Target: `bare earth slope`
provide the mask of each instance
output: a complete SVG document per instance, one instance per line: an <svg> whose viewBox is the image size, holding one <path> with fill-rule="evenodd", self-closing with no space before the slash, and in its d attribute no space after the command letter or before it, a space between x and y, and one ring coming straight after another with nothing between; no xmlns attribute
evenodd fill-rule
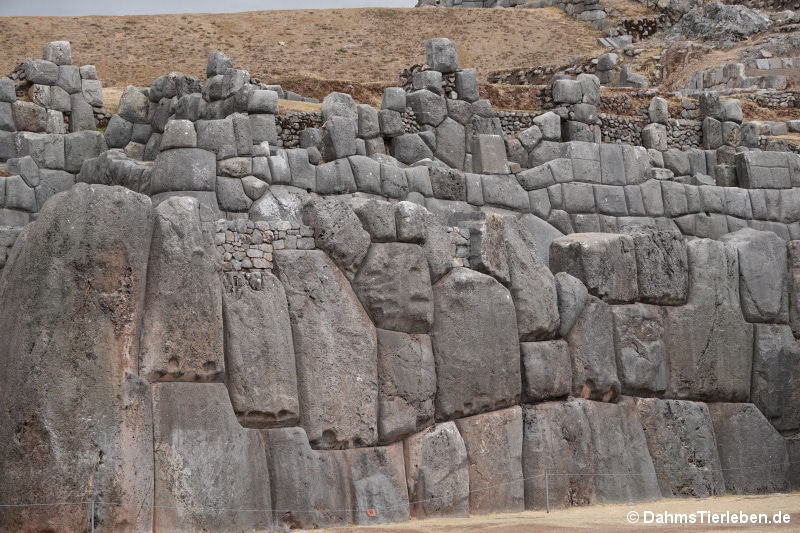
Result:
<svg viewBox="0 0 800 533"><path fill-rule="evenodd" d="M395 85L400 69L425 61L420 48L426 38L444 36L456 40L462 66L477 67L482 78L489 70L544 64L560 64L572 57L599 54L601 50L596 39L600 34L555 8L530 10L440 9L391 9L379 8L248 12L231 14L197 14L117 17L12 17L0 18L3 51L0 55L0 73L8 73L27 57L40 57L43 43L57 39L70 40L77 64L95 64L104 86L149 85L155 77L173 71L204 77L206 58L211 51L221 49L233 58L236 65L267 82L283 82L287 88L305 89L306 96L324 96L331 87L320 86L321 94L312 94L315 80L341 80L345 83Z"/></svg>

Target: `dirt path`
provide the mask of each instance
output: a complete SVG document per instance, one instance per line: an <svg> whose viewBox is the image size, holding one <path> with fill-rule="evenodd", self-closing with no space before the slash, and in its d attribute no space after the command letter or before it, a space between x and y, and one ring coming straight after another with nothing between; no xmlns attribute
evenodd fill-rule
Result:
<svg viewBox="0 0 800 533"><path fill-rule="evenodd" d="M554 510L548 514L543 511L529 511L521 513L492 515L453 519L434 519L376 526L370 526L328 529L332 533L342 533L355 531L391 533L453 533L472 532L513 533L521 532L528 533L587 531L602 533L657 531L661 533L696 532L727 532L800 531L800 492L760 496L730 496L702 499L666 499L651 503L623 505L600 505ZM753 525L744 526L737 524L721 525L683 524L663 525L643 523L646 510L655 513L694 513L707 510L712 513L765 513L771 519L777 512L789 514L789 522L781 525ZM627 520L628 513L638 513L639 521L631 523Z"/></svg>

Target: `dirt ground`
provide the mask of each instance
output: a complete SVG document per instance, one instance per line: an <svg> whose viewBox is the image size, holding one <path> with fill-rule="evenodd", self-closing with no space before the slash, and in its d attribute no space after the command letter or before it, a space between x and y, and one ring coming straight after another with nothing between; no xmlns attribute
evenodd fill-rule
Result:
<svg viewBox="0 0 800 533"><path fill-rule="evenodd" d="M307 96L321 97L337 87L332 80L342 89L361 84L396 85L400 70L425 60L424 40L441 35L456 40L462 66L477 68L482 79L489 70L563 63L575 56L595 56L603 52L596 40L601 34L553 7L542 9L351 9L264 11L229 14L199 14L111 17L0 17L0 73L8 73L27 57L41 57L43 43L62 38L72 42L73 58L76 64L94 64L105 87L148 86L156 77L174 70L204 78L207 55L218 48L232 57L236 66L245 69L266 83L278 83Z"/></svg>
<svg viewBox="0 0 800 533"><path fill-rule="evenodd" d="M738 533L772 531L800 531L800 491L789 494L780 494L760 496L729 496L701 499L664 499L656 502L624 505L600 505L554 510L548 514L543 511L529 511L521 513L487 515L467 518L416 520L396 524L328 529L330 533L344 533L354 531L390 533L454 533L487 531L493 533L560 533L578 531L591 531L597 533L635 532L652 530L661 533L696 532L721 532L734 531ZM700 511L709 511L713 513L766 513L770 519L778 512L789 514L789 522L781 525L762 525L745 526L737 524L719 525L682 524L662 525L642 523L645 511L679 513L694 513ZM626 517L633 512L638 513L639 521L631 524Z"/></svg>

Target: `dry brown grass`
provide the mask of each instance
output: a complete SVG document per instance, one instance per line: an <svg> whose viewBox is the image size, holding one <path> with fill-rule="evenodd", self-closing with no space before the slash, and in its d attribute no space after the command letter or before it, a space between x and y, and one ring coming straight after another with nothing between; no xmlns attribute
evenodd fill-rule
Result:
<svg viewBox="0 0 800 533"><path fill-rule="evenodd" d="M571 57L603 53L596 40L600 33L555 8L529 10L507 9L355 9L268 11L227 14L198 14L114 17L0 17L3 52L0 56L0 72L9 72L27 57L40 57L43 43L56 39L71 40L75 63L94 64L105 87L123 87L129 84L147 86L158 76L175 70L203 78L208 53L219 48L231 56L237 66L268 83L277 82L306 96L323 97L334 85L353 86L356 93L362 89L366 100L375 96L383 86L396 85L399 70L425 61L424 40L436 36L448 36L456 41L462 66L477 68L482 79L490 70L566 62ZM356 44L355 49L343 50L347 44Z"/></svg>
<svg viewBox="0 0 800 533"><path fill-rule="evenodd" d="M281 99L278 102L279 113L284 114L292 112L306 112L308 113L321 111L321 104L285 100Z"/></svg>
<svg viewBox="0 0 800 533"><path fill-rule="evenodd" d="M759 496L729 496L701 499L665 499L655 502L638 504L598 505L554 510L548 514L543 511L475 516L468 518L441 518L373 526L330 529L330 533L344 533L354 531L393 533L475 533L487 531L494 533L564 533L574 531L601 533L656 531L660 533L715 532L759 533L765 531L797 531L800 520L800 492ZM770 518L777 512L790 513L790 523L782 525L760 525L750 526L735 524L710 526L698 525L663 525L636 523L630 524L626 519L628 512L637 511L641 518L645 509L657 513L693 513L699 511L723 512L766 513Z"/></svg>

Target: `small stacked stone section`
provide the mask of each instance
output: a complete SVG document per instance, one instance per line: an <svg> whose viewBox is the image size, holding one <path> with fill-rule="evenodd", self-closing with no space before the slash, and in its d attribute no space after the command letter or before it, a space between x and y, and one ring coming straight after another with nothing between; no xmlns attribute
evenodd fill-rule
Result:
<svg viewBox="0 0 800 533"><path fill-rule="evenodd" d="M222 261L223 272L233 272L252 273L273 270L273 251L278 250L310 250L315 249L313 229L307 226L287 221L253 221L245 219L223 220L216 222L215 246Z"/></svg>

